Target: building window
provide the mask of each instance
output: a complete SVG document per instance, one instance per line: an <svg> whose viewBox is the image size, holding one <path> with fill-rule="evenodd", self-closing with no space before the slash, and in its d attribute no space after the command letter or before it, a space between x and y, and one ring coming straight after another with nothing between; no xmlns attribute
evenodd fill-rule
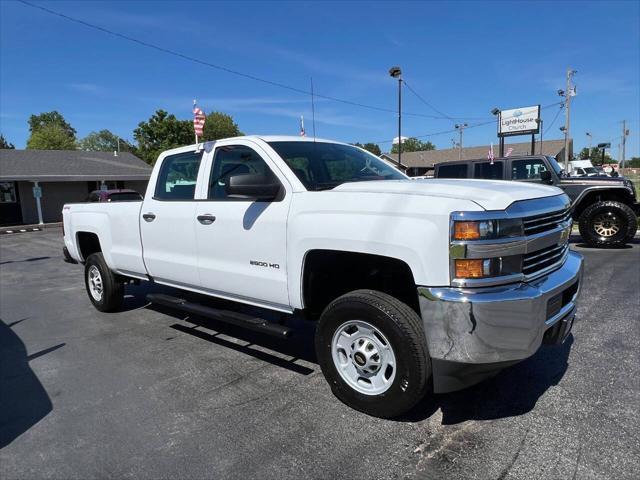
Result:
<svg viewBox="0 0 640 480"><path fill-rule="evenodd" d="M0 203L16 203L17 199L16 192L15 182L0 182Z"/></svg>

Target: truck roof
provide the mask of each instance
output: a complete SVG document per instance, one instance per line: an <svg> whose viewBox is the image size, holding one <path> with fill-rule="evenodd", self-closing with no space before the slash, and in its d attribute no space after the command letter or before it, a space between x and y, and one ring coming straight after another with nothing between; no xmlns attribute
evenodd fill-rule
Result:
<svg viewBox="0 0 640 480"><path fill-rule="evenodd" d="M171 154L180 153L194 150L197 146L203 147L208 144L212 144L218 141L225 140L243 139L248 140L261 140L267 142L280 142L285 141L308 142L314 142L314 141L327 143L344 144L348 143L327 139L304 136L286 135L245 135L243 136L231 137L203 142L196 144L187 145L167 150L162 153Z"/></svg>
<svg viewBox="0 0 640 480"><path fill-rule="evenodd" d="M434 167L453 164L475 162L489 162L490 160L485 157L484 158L480 157L480 158L467 159L461 160L454 160L439 162L434 165ZM504 161L510 159L536 158L546 157L548 155L540 154L533 155L511 155L508 157L495 157L494 162L499 161Z"/></svg>

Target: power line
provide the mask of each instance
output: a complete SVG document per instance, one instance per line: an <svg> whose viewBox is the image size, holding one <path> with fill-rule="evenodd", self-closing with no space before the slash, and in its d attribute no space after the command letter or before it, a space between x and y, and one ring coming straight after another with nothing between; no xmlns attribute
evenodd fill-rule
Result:
<svg viewBox="0 0 640 480"><path fill-rule="evenodd" d="M440 115L450 120L454 120L453 118L437 109L416 92L404 79L402 81L409 90L412 93L423 103Z"/></svg>
<svg viewBox="0 0 640 480"><path fill-rule="evenodd" d="M427 138L441 135L449 133L458 132L455 128L453 129L445 130L427 134L409 137L418 139ZM493 119L488 121L477 123L465 127L465 129L469 129L496 123L496 120ZM543 110L559 105L564 103L563 102L557 102L540 107L542 111ZM375 143L382 144L389 143L393 143L394 140L384 140L372 142ZM550 125L544 132L546 135L547 130L552 126L556 119L558 115L558 113ZM561 107L559 111L563 111Z"/></svg>
<svg viewBox="0 0 640 480"><path fill-rule="evenodd" d="M255 75L243 72L209 62L148 42L94 24L24 0L17 0L21 3L27 6L84 26L148 48L192 62L251 80L306 95L311 95L310 91L282 83L259 77ZM315 93L316 97L349 105L387 113L397 114L396 110L365 104L323 94ZM451 118L418 113L404 112L405 115L419 117L438 119L449 119Z"/></svg>
<svg viewBox="0 0 640 480"><path fill-rule="evenodd" d="M453 121L458 120L483 120L489 117L452 117L443 112L439 110L425 99L419 94L403 79L403 82L408 89L412 93L423 103L431 109L440 115L445 118Z"/></svg>
<svg viewBox="0 0 640 480"><path fill-rule="evenodd" d="M562 111L564 107L564 105L561 105L561 106L556 113L551 123L544 129L543 134L545 134L546 135L551 128L552 127Z"/></svg>

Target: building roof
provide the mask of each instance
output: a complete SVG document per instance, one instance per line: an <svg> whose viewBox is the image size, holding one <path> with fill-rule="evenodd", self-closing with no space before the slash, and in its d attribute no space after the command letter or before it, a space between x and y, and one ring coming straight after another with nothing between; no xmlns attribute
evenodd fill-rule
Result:
<svg viewBox="0 0 640 480"><path fill-rule="evenodd" d="M116 156L111 152L93 152L77 150L68 151L64 150L26 150L0 149L0 181L41 181L45 182L58 181L143 180L148 180L151 173L151 167L136 156L128 152L121 152Z"/></svg>
<svg viewBox="0 0 640 480"><path fill-rule="evenodd" d="M435 164L448 161L459 160L459 148L454 149L432 150L428 151L408 152L402 154L402 163L404 167L433 167ZM481 159L487 157L490 145L482 145L484 146L467 147L463 148L461 158L463 160ZM564 152L564 139L560 140L551 140L543 141L542 152L544 154L556 157ZM509 148L513 148L512 156L519 155L529 155L531 150L531 141L519 143L505 144L505 153ZM395 154L384 154L384 157L396 163L399 155ZM496 142L494 145L494 153L497 158L499 154L499 146ZM540 154L540 143L538 140L535 144L536 148L535 154Z"/></svg>

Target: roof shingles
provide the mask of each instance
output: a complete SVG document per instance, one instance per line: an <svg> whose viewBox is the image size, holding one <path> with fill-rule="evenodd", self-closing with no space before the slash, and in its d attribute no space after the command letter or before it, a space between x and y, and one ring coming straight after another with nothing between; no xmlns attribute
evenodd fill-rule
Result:
<svg viewBox="0 0 640 480"><path fill-rule="evenodd" d="M0 153L0 181L74 181L97 180L148 180L151 173L151 167L136 156L128 152L121 152L116 156L110 152L102 152L51 150L24 150L2 149Z"/></svg>

